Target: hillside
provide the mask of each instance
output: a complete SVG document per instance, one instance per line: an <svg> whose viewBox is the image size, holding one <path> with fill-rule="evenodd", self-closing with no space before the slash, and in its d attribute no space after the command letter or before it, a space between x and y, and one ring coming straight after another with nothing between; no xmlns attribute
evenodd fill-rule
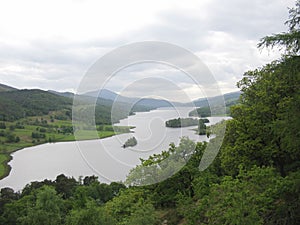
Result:
<svg viewBox="0 0 300 225"><path fill-rule="evenodd" d="M51 112L56 111L62 111L62 110L71 112L73 103L74 94L69 92L45 91L36 89L30 90L19 90L15 88L0 84L1 91L0 92L0 121L13 121L30 116L40 116L47 115ZM148 111L157 107L144 106L143 104L136 104L132 105L127 102L114 102L107 94L100 98L96 98L92 96L82 95L78 98L83 102L92 105L86 109L87 110L93 110L92 104L96 104L95 120L97 124L109 124L117 122L121 119L126 118L127 116L139 111ZM113 106L118 110L114 110L113 117L111 114L111 110ZM71 119L71 113L68 113L69 117L65 119Z"/></svg>
<svg viewBox="0 0 300 225"><path fill-rule="evenodd" d="M196 107L208 107L210 103L212 105L210 106L221 105L223 100L222 97L223 96L214 96L216 97L211 97L207 99L208 98L201 98L193 102ZM237 103L238 100L242 92L238 91L239 92L233 92L224 94L224 99L226 107L227 106L233 105L233 104Z"/></svg>
<svg viewBox="0 0 300 225"><path fill-rule="evenodd" d="M84 96L95 97L97 97L101 99L105 99L115 101L121 103L125 103L131 105L135 105L135 107L151 109L155 109L161 107L170 107L173 105L179 105L182 103L173 102L169 102L165 100L160 99L148 98L142 98L128 97L120 95L112 91L105 89L100 90L102 91L94 91L85 93Z"/></svg>
<svg viewBox="0 0 300 225"><path fill-rule="evenodd" d="M119 95L114 92L106 89L102 89L101 91L93 91L85 93L84 95L87 96L98 98L98 97L101 98L110 100L114 101L118 96Z"/></svg>
<svg viewBox="0 0 300 225"><path fill-rule="evenodd" d="M87 101L94 102L97 97L97 104L111 106L112 104L123 105L121 107L134 105L132 111L146 111L162 107L171 107L175 106L180 107L190 107L194 106L199 107L205 107L209 106L209 102L213 106L220 106L224 97L225 103L228 107L237 103L241 93L241 91L224 94L224 96L218 96L208 98L201 98L192 102L185 103L175 102L170 102L166 100L161 99L149 98L142 98L128 97L120 95L112 91L105 89L100 90L102 91L92 91L81 95L81 98ZM50 92L62 96L73 98L75 94L68 92L57 92L52 90L48 92Z"/></svg>
<svg viewBox="0 0 300 225"><path fill-rule="evenodd" d="M34 116L45 115L52 111L54 111L66 109L70 110L72 105L72 99L60 96L44 91L34 89L36 90L19 90L3 92L0 92L0 120L10 120L10 121L22 118L28 116Z"/></svg>
<svg viewBox="0 0 300 225"><path fill-rule="evenodd" d="M72 107L74 94L69 92L45 91L36 89L32 90L20 90L6 85L0 84L0 120L4 120L12 121L29 116L37 116L46 115L53 111L67 110L70 111ZM117 122L121 119L133 114L134 112L145 111L161 107L170 107L172 104L180 106L186 105L174 102L171 103L167 101L158 99L144 98L140 99L136 98L130 98L122 96L108 90L103 90L99 98L96 99L96 91L79 96L85 102L89 102L92 104L96 101L96 124L109 124ZM209 99L210 101L204 98L194 101L194 104L198 107L207 107L211 102L211 106L220 106L222 99L220 95ZM241 92L234 92L223 95L227 108L237 102ZM118 109L114 111L113 117L111 119L111 109L113 105ZM117 98L118 102L114 102Z"/></svg>
<svg viewBox="0 0 300 225"><path fill-rule="evenodd" d="M18 89L2 84L0 84L0 92L13 91L17 90Z"/></svg>
<svg viewBox="0 0 300 225"><path fill-rule="evenodd" d="M74 97L74 93L70 92L59 92L52 90L48 90L48 92L61 96L65 97L72 98Z"/></svg>
<svg viewBox="0 0 300 225"><path fill-rule="evenodd" d="M235 92L224 94L223 99L222 96L217 96L206 99L207 98L202 98L195 101L194 102L195 106L200 108L198 108L194 110L189 113L189 116L196 116L205 117L213 115L230 115L231 113L230 107L234 105L238 104L240 97L242 92L238 91L240 92ZM225 107L225 112L223 106L222 108L223 102L224 99Z"/></svg>
<svg viewBox="0 0 300 225"><path fill-rule="evenodd" d="M47 115L51 112L56 111L69 111L68 115L70 115L66 119L70 120L73 101L72 97L64 97L59 94L35 89L36 90L20 90L5 92L0 92L0 120L7 121L14 121L25 117L32 116L40 116ZM111 124L111 122L118 122L119 120L128 116L130 112L129 106L128 108L126 104L118 104L118 111L114 114L113 121L111 121L111 108L113 104L113 101L105 99L97 99L90 97L82 96L82 101L87 103L91 102L91 106L86 109L88 110L92 110L92 105L96 100L96 111L95 115L97 124ZM137 112L143 110L143 109L138 108Z"/></svg>

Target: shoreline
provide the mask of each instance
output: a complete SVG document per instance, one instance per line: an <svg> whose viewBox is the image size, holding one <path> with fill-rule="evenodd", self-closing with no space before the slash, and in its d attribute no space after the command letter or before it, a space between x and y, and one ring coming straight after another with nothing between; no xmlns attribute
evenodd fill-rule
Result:
<svg viewBox="0 0 300 225"><path fill-rule="evenodd" d="M74 134L74 140L63 140L55 142L44 142L38 143L28 146L26 146L12 150L8 153L2 153L0 154L8 158L4 160L1 163L2 167L3 165L4 170L3 174L0 175L0 180L4 179L6 177L10 174L12 167L8 164L13 158L12 154L18 151L22 150L26 148L29 148L45 144L51 144L69 142L75 142L79 140L76 140ZM128 133L132 133L132 131L128 132L118 133L116 133L99 138L83 139L78 141L87 141L92 140L103 139L111 137L122 134ZM130 129L131 129L135 127L130 127Z"/></svg>
<svg viewBox="0 0 300 225"><path fill-rule="evenodd" d="M7 154L2 154L7 157L7 159L3 161L2 160L2 165L4 169L4 173L0 176L0 180L4 179L6 177L10 174L12 168L11 167L8 163L14 158L10 155L14 152L12 152L8 154L6 153ZM21 150L22 149L19 149L15 151Z"/></svg>
<svg viewBox="0 0 300 225"><path fill-rule="evenodd" d="M73 134L73 139L69 140L63 140L65 139L55 141L53 142L47 142L33 143L30 145L23 146L19 148L9 151L9 153L5 152L0 154L7 157L7 158L1 162L2 167L3 165L4 170L3 174L0 174L0 180L4 179L6 177L10 174L12 167L8 164L13 158L12 154L16 152L25 148L33 147L38 146L43 144L52 143L60 143L67 142L82 141L93 140L102 139L110 137L121 134L128 133L135 133L131 130L135 128L134 126L129 126L129 132L123 132L111 134L108 135L103 137L93 138L89 138L78 140L76 140L74 135ZM119 123L117 123L113 125L115 126L119 126ZM157 108L160 109L166 109L166 107L161 107L163 108ZM223 117L221 116L215 116L218 117ZM156 110L158 109L153 109ZM152 111L154 110L149 110Z"/></svg>

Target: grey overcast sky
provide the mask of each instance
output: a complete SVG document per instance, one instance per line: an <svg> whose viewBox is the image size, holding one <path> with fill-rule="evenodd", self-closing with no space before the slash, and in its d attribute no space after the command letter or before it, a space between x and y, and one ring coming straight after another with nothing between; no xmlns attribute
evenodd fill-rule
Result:
<svg viewBox="0 0 300 225"><path fill-rule="evenodd" d="M236 82L241 79L244 72L258 67L280 56L278 52L261 51L256 48L259 39L269 34L287 31L284 23L288 17L288 7L294 7L295 0L162 0L123 0L51 0L47 1L33 0L11 0L0 2L0 83L20 88L38 88L46 90L69 91L75 92L82 78L90 66L106 53L120 46L138 41L148 40L169 42L187 49L197 55L209 68L214 75L223 93L237 91ZM108 83L107 88L119 92L127 87L127 93L134 96L147 95L147 87L153 90L150 84L141 83L130 90L130 84L139 80L146 74L155 77L166 73L172 81L192 98L201 97L196 85L185 79L181 72L165 65L148 64L133 66L120 71L113 82Z"/></svg>

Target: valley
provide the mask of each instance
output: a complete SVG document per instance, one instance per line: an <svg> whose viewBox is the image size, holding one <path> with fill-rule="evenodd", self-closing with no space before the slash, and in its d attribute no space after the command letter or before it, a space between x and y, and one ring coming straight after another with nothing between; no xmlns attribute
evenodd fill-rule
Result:
<svg viewBox="0 0 300 225"><path fill-rule="evenodd" d="M11 168L7 164L11 159L11 153L23 148L48 143L71 141L75 141L72 119L72 108L74 93L64 93L53 91L46 91L35 89L31 89L19 90L0 83L0 178L7 176ZM86 103L87 107L83 110L93 110L93 104L95 104L95 121L98 135L96 138L93 131L87 129L80 132L80 139L85 140L110 137L117 134L128 133L132 127L128 126L112 126L116 123L125 118L138 112L144 112L162 107L169 107L171 104L164 100L147 98L138 100L135 98L130 98L118 95L112 91L104 90L102 91L90 92L80 96L80 100ZM179 107L187 107L194 104L203 107L209 102L201 99L191 103L180 103L172 102ZM238 93L226 99L229 102L236 102L240 94ZM220 103L220 97L210 98L217 108ZM111 114L112 107L118 108Z"/></svg>

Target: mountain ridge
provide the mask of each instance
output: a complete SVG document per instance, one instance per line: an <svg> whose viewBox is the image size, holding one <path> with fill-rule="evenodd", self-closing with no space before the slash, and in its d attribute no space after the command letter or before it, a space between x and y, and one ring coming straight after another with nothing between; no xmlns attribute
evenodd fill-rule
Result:
<svg viewBox="0 0 300 225"><path fill-rule="evenodd" d="M102 89L100 90L92 91L82 94L82 96L86 96L90 97L103 99L120 102L133 104L144 105L157 108L160 107L183 106L191 106L195 105L197 107L205 107L209 105L208 103L214 103L221 100L222 95L205 98L205 97L193 100L193 101L185 103L177 102L172 101L172 102L167 101L162 99L150 98L141 98L129 97L117 94L113 91L106 89ZM225 102L229 100L237 100L242 92L240 91L234 91L236 92L231 92L223 94ZM0 83L0 92L14 91L23 90L42 90L40 89L18 89L14 87L4 84ZM72 98L77 94L70 92L63 92L52 90L47 90L47 92L54 94L65 97Z"/></svg>
<svg viewBox="0 0 300 225"><path fill-rule="evenodd" d="M0 83L0 92L13 91L17 90L19 89L6 85Z"/></svg>

